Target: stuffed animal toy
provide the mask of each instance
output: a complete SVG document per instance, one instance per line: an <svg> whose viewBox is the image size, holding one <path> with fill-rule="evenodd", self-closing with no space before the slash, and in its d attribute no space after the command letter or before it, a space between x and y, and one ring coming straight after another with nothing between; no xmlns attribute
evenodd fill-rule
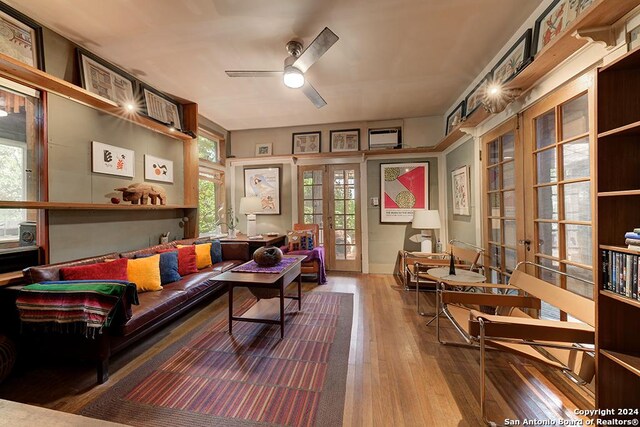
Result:
<svg viewBox="0 0 640 427"><path fill-rule="evenodd" d="M144 183L135 183L125 187L117 188L114 190L123 192L123 201L131 201L132 204L139 204L146 205L151 198L151 204L156 205L159 200L159 205L166 205L167 198L166 197L166 193L164 189L158 186Z"/></svg>

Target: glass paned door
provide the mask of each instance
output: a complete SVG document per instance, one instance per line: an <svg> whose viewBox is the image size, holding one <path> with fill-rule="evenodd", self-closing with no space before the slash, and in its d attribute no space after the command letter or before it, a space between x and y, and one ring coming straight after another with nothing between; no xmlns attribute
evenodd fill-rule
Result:
<svg viewBox="0 0 640 427"><path fill-rule="evenodd" d="M517 262L516 185L515 165L516 141L515 121L502 129L498 129L493 135L488 135L485 141L485 151L487 155L485 166L486 197L485 210L486 249L488 250L486 262L488 265L487 274L492 283L506 283L510 276Z"/></svg>
<svg viewBox="0 0 640 427"><path fill-rule="evenodd" d="M539 264L588 280L593 281L592 199L591 168L591 128L588 87L575 83L561 89L547 100L542 101L524 113L526 163L533 166L528 176L526 203L533 206L532 213L526 224L526 233L532 244L526 258ZM593 286L589 284L538 268L537 277L593 300ZM553 306L543 303L542 317L566 320L566 315Z"/></svg>
<svg viewBox="0 0 640 427"><path fill-rule="evenodd" d="M353 164L345 165L311 166L300 166L299 171L299 208L300 222L307 224L315 223L320 226L321 235L320 239L325 248L325 260L327 269L343 271L361 271L360 211L359 204L359 165Z"/></svg>

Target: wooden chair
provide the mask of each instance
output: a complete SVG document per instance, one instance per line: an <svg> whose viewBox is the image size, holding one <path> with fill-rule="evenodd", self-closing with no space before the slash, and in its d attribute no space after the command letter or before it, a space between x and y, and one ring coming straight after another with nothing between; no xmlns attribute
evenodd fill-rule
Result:
<svg viewBox="0 0 640 427"><path fill-rule="evenodd" d="M314 259L302 262L301 269L302 274L315 274L317 277L317 282L319 286L322 282L324 266L324 258L319 259ZM293 231L309 232L313 235L314 248L319 246L319 224L293 224ZM302 252L306 250L306 248L300 248L300 241L292 241L289 238L289 252L294 251Z"/></svg>
<svg viewBox="0 0 640 427"><path fill-rule="evenodd" d="M516 354L562 370L578 383L584 385L590 382L595 374L595 363L592 347L595 341L595 305L593 301L544 281L519 270L522 265L530 265L585 282L590 282L572 275L530 262L521 262L515 268L508 284L466 284L441 282L437 297L438 309L442 308L446 316L468 344L480 347L480 376L481 410L483 418L489 425L496 425L486 418L486 346ZM584 323L541 319L537 318L543 300ZM496 307L495 314L484 313L475 308L482 306ZM465 287L481 287L485 291L478 293L462 292ZM460 344L443 342L440 337L440 323L437 319L437 340L443 344ZM531 317L527 311L534 310L535 316Z"/></svg>

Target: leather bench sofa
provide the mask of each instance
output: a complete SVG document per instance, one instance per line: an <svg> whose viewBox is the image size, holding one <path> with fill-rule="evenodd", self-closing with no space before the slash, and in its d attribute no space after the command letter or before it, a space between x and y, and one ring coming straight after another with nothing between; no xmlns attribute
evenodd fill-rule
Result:
<svg viewBox="0 0 640 427"><path fill-rule="evenodd" d="M226 288L224 284L216 282L215 276L250 259L248 243L234 242L221 242L223 261L185 276L181 280L163 285L163 289L159 291L138 293L139 305L132 305L130 301L124 301L125 309L122 316L113 319L111 326L107 328L94 340L83 338L77 341L82 345L95 346L90 351L97 360L97 378L99 383L103 383L108 379L109 373L108 369L110 356L137 340L182 314L208 297L214 295L218 295ZM189 239L123 253L112 253L95 257L61 263L26 268L23 273L26 284L57 280L61 280L60 269L64 267L86 265L120 257L133 258L137 255L155 254L157 251L174 247L178 244L192 244L195 240Z"/></svg>

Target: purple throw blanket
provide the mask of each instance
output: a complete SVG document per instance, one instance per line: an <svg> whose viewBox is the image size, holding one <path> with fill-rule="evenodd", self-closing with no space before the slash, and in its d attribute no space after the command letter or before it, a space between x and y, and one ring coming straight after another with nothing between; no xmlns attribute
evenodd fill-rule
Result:
<svg viewBox="0 0 640 427"><path fill-rule="evenodd" d="M324 247L322 246L316 247L311 250L302 250L288 251L288 246L284 246L280 248L288 255L305 255L306 257L303 262L318 260L320 268L320 283L326 283L325 258Z"/></svg>

